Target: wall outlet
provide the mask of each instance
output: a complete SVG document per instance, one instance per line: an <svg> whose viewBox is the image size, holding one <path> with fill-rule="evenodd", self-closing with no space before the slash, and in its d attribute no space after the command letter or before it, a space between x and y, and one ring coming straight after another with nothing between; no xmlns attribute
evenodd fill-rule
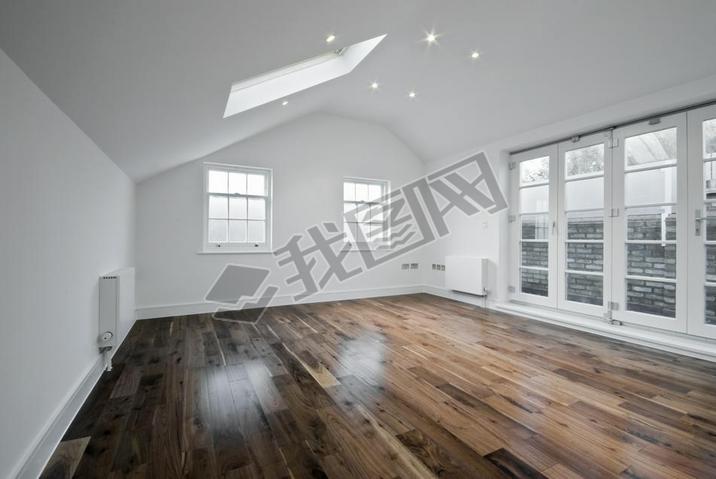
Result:
<svg viewBox="0 0 716 479"><path fill-rule="evenodd" d="M412 263L411 262L410 267L411 270L418 269L418 263Z"/></svg>

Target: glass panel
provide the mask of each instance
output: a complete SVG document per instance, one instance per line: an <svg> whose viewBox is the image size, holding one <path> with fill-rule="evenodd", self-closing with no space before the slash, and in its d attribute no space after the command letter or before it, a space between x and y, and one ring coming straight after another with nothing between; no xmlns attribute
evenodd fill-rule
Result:
<svg viewBox="0 0 716 479"><path fill-rule="evenodd" d="M706 245L706 263L705 267L706 271L706 281L716 283L716 245Z"/></svg>
<svg viewBox="0 0 716 479"><path fill-rule="evenodd" d="M368 201L368 185L363 183L356 183L356 201L364 201L362 202Z"/></svg>
<svg viewBox="0 0 716 479"><path fill-rule="evenodd" d="M549 219L548 215L531 215L527 216L521 216L521 229L522 239L548 239L549 229Z"/></svg>
<svg viewBox="0 0 716 479"><path fill-rule="evenodd" d="M627 210L627 240L652 240L661 241L666 240L671 241L676 240L676 230L677 220L675 207L652 207L648 208L631 208Z"/></svg>
<svg viewBox="0 0 716 479"><path fill-rule="evenodd" d="M603 177L582 180L570 181L565 184L565 210L577 210L598 209L603 208L604 181Z"/></svg>
<svg viewBox="0 0 716 479"><path fill-rule="evenodd" d="M246 219L247 215L247 198L230 197L229 200L229 218L234 219Z"/></svg>
<svg viewBox="0 0 716 479"><path fill-rule="evenodd" d="M632 279L626 279L626 288L627 310L674 318L675 314L676 300L675 296L676 290L676 285L672 283Z"/></svg>
<svg viewBox="0 0 716 479"><path fill-rule="evenodd" d="M569 270L582 271L601 272L603 269L603 243L587 243L571 242L566 244L566 268Z"/></svg>
<svg viewBox="0 0 716 479"><path fill-rule="evenodd" d="M229 172L229 193L234 194L246 194L247 188L247 178L245 173L237 172Z"/></svg>
<svg viewBox="0 0 716 479"><path fill-rule="evenodd" d="M344 201L355 201L355 184L351 182L344 182Z"/></svg>
<svg viewBox="0 0 716 479"><path fill-rule="evenodd" d="M565 170L567 178L583 175L599 173L604 171L604 144L599 144L566 152L565 157Z"/></svg>
<svg viewBox="0 0 716 479"><path fill-rule="evenodd" d="M344 227L345 241L350 242L354 242L355 240L355 236L357 227L357 223L352 223L344 222Z"/></svg>
<svg viewBox="0 0 716 479"><path fill-rule="evenodd" d="M676 279L676 244L670 244L665 245L657 244L627 244L627 274L632 275Z"/></svg>
<svg viewBox="0 0 716 479"><path fill-rule="evenodd" d="M567 238L571 240L602 240L604 233L604 224L603 211L597 212L567 213Z"/></svg>
<svg viewBox="0 0 716 479"><path fill-rule="evenodd" d="M716 119L712 119L703 122L703 137L704 155L704 159L708 159L711 158L716 159Z"/></svg>
<svg viewBox="0 0 716 479"><path fill-rule="evenodd" d="M549 185L540 186L520 189L520 213L530 213L547 212L549 208Z"/></svg>
<svg viewBox="0 0 716 479"><path fill-rule="evenodd" d="M520 184L525 185L542 182L547 182L549 179L549 157L543 157L530 160L519 162L520 176Z"/></svg>
<svg viewBox="0 0 716 479"><path fill-rule="evenodd" d="M228 218L228 197L222 196L213 196L213 195L209 197L209 218Z"/></svg>
<svg viewBox="0 0 716 479"><path fill-rule="evenodd" d="M347 213L352 212L355 208L355 204L353 203L344 203L344 214Z"/></svg>
<svg viewBox="0 0 716 479"><path fill-rule="evenodd" d="M266 218L266 200L262 198L248 198L248 218L262 220Z"/></svg>
<svg viewBox="0 0 716 479"><path fill-rule="evenodd" d="M258 174L247 174L247 194L252 195L257 195L261 196L266 195L265 186L266 179L264 175Z"/></svg>
<svg viewBox="0 0 716 479"><path fill-rule="evenodd" d="M534 270L521 268L521 292L523 293L537 295L547 297L548 295L548 272L543 270Z"/></svg>
<svg viewBox="0 0 716 479"><path fill-rule="evenodd" d="M703 169L704 191L704 199L709 200L716 200L716 161L708 161L704 163Z"/></svg>
<svg viewBox="0 0 716 479"><path fill-rule="evenodd" d="M380 199L382 195L382 189L381 185L376 184L372 184L370 185L369 186L369 201L376 201Z"/></svg>
<svg viewBox="0 0 716 479"><path fill-rule="evenodd" d="M708 241L716 241L716 204L708 203L704 205L705 215L708 219L704 221L705 225L701 225L705 228L705 239Z"/></svg>
<svg viewBox="0 0 716 479"><path fill-rule="evenodd" d="M384 218L383 212L385 205L381 204L380 205L374 206L370 209L371 219L372 222L382 222Z"/></svg>
<svg viewBox="0 0 716 479"><path fill-rule="evenodd" d="M213 193L227 193L227 171L209 170L208 175L208 192Z"/></svg>
<svg viewBox="0 0 716 479"><path fill-rule="evenodd" d="M594 275L588 275L569 273L566 276L566 300L571 301L595 305L603 305L603 280L602 276Z"/></svg>
<svg viewBox="0 0 716 479"><path fill-rule="evenodd" d="M668 163L675 162L677 157L677 128L671 128L664 130L646 133L641 135L626 138L625 143L625 151L626 167L632 167L656 163Z"/></svg>
<svg viewBox="0 0 716 479"><path fill-rule="evenodd" d="M548 267L548 242L521 242L521 264L524 266L529 266Z"/></svg>
<svg viewBox="0 0 716 479"><path fill-rule="evenodd" d="M625 203L627 206L634 205L665 203L676 203L676 176L677 174L676 167L668 167L659 169L644 171L632 172L625 174Z"/></svg>
<svg viewBox="0 0 716 479"><path fill-rule="evenodd" d="M227 220L208 220L208 241L211 243L222 243L227 241Z"/></svg>
<svg viewBox="0 0 716 479"><path fill-rule="evenodd" d="M248 221L248 242L254 242L261 243L265 242L265 221Z"/></svg>
<svg viewBox="0 0 716 479"><path fill-rule="evenodd" d="M247 241L247 225L246 221L229 221L229 242L233 242L244 243Z"/></svg>
<svg viewBox="0 0 716 479"><path fill-rule="evenodd" d="M709 325L716 325L716 287L710 286L705 286L705 323Z"/></svg>

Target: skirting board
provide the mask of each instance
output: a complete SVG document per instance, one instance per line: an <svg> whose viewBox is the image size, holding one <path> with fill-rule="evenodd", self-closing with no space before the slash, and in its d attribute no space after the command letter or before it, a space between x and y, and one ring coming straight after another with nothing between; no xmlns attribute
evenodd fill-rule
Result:
<svg viewBox="0 0 716 479"><path fill-rule="evenodd" d="M305 300L297 302L301 304L368 298L420 293L424 291L423 285L409 285L395 287L325 292L316 294ZM137 307L137 320L162 318L173 316L207 313L217 311L217 304L206 302L198 302L169 305ZM271 306L280 306L297 304L291 295L282 295L274 297Z"/></svg>
<svg viewBox="0 0 716 479"><path fill-rule="evenodd" d="M431 294L522 317L558 325L664 351L716 362L716 340L704 339L677 333L671 333L653 329L629 325L612 325L604 321L536 307L514 303L498 303L485 298L451 291L430 285L424 285L424 292Z"/></svg>
<svg viewBox="0 0 716 479"><path fill-rule="evenodd" d="M40 475L66 431L102 375L104 368L104 363L101 355L77 385L68 395L63 403L56 411L45 430L40 433L34 442L34 447L29 448L25 457L19 462L14 471L10 476L19 479L36 479Z"/></svg>

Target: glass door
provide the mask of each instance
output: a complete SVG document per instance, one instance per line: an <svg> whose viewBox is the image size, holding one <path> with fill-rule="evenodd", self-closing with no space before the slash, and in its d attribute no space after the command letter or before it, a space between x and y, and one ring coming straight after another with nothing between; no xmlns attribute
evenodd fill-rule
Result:
<svg viewBox="0 0 716 479"><path fill-rule="evenodd" d="M556 240L557 224L556 219L557 189L550 186L556 184L557 172L556 164L557 154L557 145L552 145L511 156L511 167L514 171L512 189L512 205L515 205L509 220L513 223L512 237L516 239L513 243L512 258L516 258L517 264L511 268L512 274L510 290L512 299L545 306L556 307Z"/></svg>
<svg viewBox="0 0 716 479"><path fill-rule="evenodd" d="M613 301L610 305L612 317L621 321L659 328L685 332L687 313L687 259L686 252L687 228L687 202L686 113L680 113L624 127L614 131L613 168L613 274L612 281Z"/></svg>
<svg viewBox="0 0 716 479"><path fill-rule="evenodd" d="M689 276L691 281L689 291L689 317L687 327L689 334L716 338L716 105L688 112L689 152L690 215L689 234Z"/></svg>
<svg viewBox="0 0 716 479"><path fill-rule="evenodd" d="M605 302L610 296L610 264L607 238L611 230L607 213L611 207L610 174L606 174L611 164L610 133L600 133L563 142L559 146L559 214L558 283L558 308L601 317L604 312Z"/></svg>

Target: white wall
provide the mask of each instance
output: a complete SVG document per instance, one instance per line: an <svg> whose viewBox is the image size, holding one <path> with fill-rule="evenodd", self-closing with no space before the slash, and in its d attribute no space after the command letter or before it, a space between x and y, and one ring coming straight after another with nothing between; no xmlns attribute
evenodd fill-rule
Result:
<svg viewBox="0 0 716 479"><path fill-rule="evenodd" d="M277 272L276 260L271 254L235 254L201 255L202 223L202 166L205 161L272 168L274 189L273 220L273 248L280 247L294 234L325 221L339 222L342 214L342 181L346 176L388 179L395 188L424 174L424 164L391 133L377 125L326 114L312 114L144 181L137 186L137 286L140 317L150 317L177 311L173 309L147 309L165 306L186 305L184 312L208 310L206 305L201 305L205 294L225 265L229 263L268 267ZM371 290L420 284L420 271L402 271L397 263L388 264L340 284L334 281L327 286L326 291ZM421 255L417 252L402 259L398 262L417 262ZM281 295L299 292L299 284L280 290ZM350 253L349 265L359 265L358 253ZM293 273L291 268L280 268L282 278Z"/></svg>
<svg viewBox="0 0 716 479"><path fill-rule="evenodd" d="M0 49L0 217L2 224L0 239L0 442L0 477L13 477L41 437L45 429L97 360L98 275L132 263L134 185L81 130L50 101Z"/></svg>
<svg viewBox="0 0 716 479"><path fill-rule="evenodd" d="M716 98L716 75L601 109L594 112L535 129L481 146L458 155L427 162L426 171L432 171L479 151L485 151L509 201L509 173L508 168L509 152L561 139L576 134L698 103ZM427 248L425 252L425 263L443 263L445 255L460 255L483 256L489 259L488 301L494 303L506 301L510 265L508 224L507 220L509 209L494 215L482 213L469 218L458 211L453 211L447 218L451 234ZM444 289L444 273L425 268L422 273L425 284L439 290Z"/></svg>

